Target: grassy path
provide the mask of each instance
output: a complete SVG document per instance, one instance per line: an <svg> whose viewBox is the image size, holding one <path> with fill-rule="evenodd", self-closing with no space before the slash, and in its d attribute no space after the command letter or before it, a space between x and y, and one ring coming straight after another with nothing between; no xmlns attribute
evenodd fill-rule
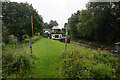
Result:
<svg viewBox="0 0 120 80"><path fill-rule="evenodd" d="M58 61L61 55L64 50L64 43L63 43L53 40L45 38L41 38L33 44L33 54L38 58L35 63L34 66L35 67L33 73L34 71L34 77L37 78L56 78L57 76L57 71L58 73L57 67L59 66L59 62Z"/></svg>

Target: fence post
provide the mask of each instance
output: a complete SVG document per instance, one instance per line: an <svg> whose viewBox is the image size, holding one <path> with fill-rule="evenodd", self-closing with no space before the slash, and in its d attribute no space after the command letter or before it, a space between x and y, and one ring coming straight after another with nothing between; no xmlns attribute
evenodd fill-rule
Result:
<svg viewBox="0 0 120 80"><path fill-rule="evenodd" d="M67 50L67 40L68 30L68 26L66 24L66 33L65 44L65 50Z"/></svg>

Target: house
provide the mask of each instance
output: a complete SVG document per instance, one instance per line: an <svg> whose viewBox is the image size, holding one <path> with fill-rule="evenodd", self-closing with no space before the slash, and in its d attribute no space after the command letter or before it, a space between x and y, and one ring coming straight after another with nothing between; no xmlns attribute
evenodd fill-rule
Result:
<svg viewBox="0 0 120 80"><path fill-rule="evenodd" d="M56 25L52 27L51 36L52 39L61 39L62 37L61 29L59 27L58 29L58 25L57 27Z"/></svg>
<svg viewBox="0 0 120 80"><path fill-rule="evenodd" d="M10 0L2 0L2 2L10 2Z"/></svg>
<svg viewBox="0 0 120 80"><path fill-rule="evenodd" d="M43 29L43 32L46 33L50 34L51 33L51 29Z"/></svg>

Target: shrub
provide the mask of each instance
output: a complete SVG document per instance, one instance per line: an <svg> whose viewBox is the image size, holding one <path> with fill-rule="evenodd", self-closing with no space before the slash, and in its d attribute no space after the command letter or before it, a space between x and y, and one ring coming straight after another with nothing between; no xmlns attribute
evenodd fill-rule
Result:
<svg viewBox="0 0 120 80"><path fill-rule="evenodd" d="M32 70L33 58L32 58L27 54L26 53L22 54L15 54L7 53L3 53L2 57L3 55L2 62L2 72L3 78L30 78L32 74Z"/></svg>
<svg viewBox="0 0 120 80"><path fill-rule="evenodd" d="M10 35L9 38L15 38L15 36L14 35Z"/></svg>
<svg viewBox="0 0 120 80"><path fill-rule="evenodd" d="M82 48L79 52L79 50L72 50L64 52L61 58L60 63L61 65L59 69L59 75L60 77L69 78L116 78L117 76L116 77L116 72L118 68L118 61L119 59L110 53L99 52L95 51L91 51L87 49L82 50Z"/></svg>
<svg viewBox="0 0 120 80"><path fill-rule="evenodd" d="M114 78L114 74L112 73L115 73L115 69L114 69L107 65L103 63L97 63L96 65L92 65L94 66L92 67L91 72L94 76L94 78Z"/></svg>
<svg viewBox="0 0 120 80"><path fill-rule="evenodd" d="M118 63L115 63L118 65L116 71L116 77L119 78L120 78L120 55L119 58Z"/></svg>
<svg viewBox="0 0 120 80"><path fill-rule="evenodd" d="M30 36L27 35L23 35L22 38L22 40L24 40L28 37Z"/></svg>

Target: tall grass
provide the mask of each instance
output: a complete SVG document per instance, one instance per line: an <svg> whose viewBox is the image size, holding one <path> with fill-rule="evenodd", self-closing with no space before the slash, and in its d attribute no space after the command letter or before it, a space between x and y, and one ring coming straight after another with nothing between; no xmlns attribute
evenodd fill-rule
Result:
<svg viewBox="0 0 120 80"><path fill-rule="evenodd" d="M118 71L118 69L120 64L119 61L118 63L119 59L117 56L107 52L102 52L90 49L74 46L71 47L73 48L69 48L66 52L64 52L61 58L60 63L61 65L59 69L60 71L59 70L59 75L60 77L69 78L118 78L120 74Z"/></svg>

